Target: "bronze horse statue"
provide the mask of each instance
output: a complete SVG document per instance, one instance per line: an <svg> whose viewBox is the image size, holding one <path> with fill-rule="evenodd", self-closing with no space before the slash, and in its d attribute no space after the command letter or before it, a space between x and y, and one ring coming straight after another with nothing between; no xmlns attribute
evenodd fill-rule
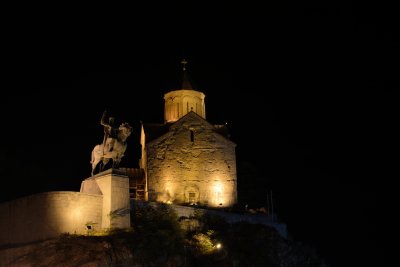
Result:
<svg viewBox="0 0 400 267"><path fill-rule="evenodd" d="M131 135L132 131L132 127L127 123L122 123L117 130L116 139L110 136L106 137L105 141L101 144L96 145L92 151L91 156L92 171L91 174L93 176L97 166L100 162L99 172L103 171L104 168L108 162L112 159L112 168L118 168L121 160L126 150L127 146L126 139Z"/></svg>

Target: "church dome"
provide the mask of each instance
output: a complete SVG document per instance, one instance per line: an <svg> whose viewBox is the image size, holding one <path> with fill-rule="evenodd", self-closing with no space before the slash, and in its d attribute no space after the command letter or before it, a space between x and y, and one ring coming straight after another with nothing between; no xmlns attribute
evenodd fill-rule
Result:
<svg viewBox="0 0 400 267"><path fill-rule="evenodd" d="M182 59L183 69L183 77L181 87L179 90L174 90L169 92L164 95L165 105L165 109L164 113L165 123L169 123L177 121L191 111L194 112L200 116L205 119L205 94L199 91L193 89L186 68L187 61Z"/></svg>

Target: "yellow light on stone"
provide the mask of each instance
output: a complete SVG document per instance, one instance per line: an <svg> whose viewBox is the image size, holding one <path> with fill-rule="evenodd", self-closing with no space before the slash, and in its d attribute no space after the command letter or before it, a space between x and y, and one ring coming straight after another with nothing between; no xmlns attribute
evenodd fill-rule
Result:
<svg viewBox="0 0 400 267"><path fill-rule="evenodd" d="M74 208L71 212L71 215L72 219L77 220L79 220L81 216L82 213L80 208L79 207L75 209Z"/></svg>
<svg viewBox="0 0 400 267"><path fill-rule="evenodd" d="M219 183L218 183L214 185L214 192L218 192L221 193L222 191L222 185Z"/></svg>
<svg viewBox="0 0 400 267"><path fill-rule="evenodd" d="M218 183L214 184L213 190L214 198L214 202L216 206L222 206L224 201L223 198L223 187L221 183L220 182L216 182Z"/></svg>
<svg viewBox="0 0 400 267"><path fill-rule="evenodd" d="M166 181L164 185L164 192L160 198L159 201L164 202L162 203L172 204L173 200L174 200L174 196L175 188L176 186L172 183L168 181Z"/></svg>

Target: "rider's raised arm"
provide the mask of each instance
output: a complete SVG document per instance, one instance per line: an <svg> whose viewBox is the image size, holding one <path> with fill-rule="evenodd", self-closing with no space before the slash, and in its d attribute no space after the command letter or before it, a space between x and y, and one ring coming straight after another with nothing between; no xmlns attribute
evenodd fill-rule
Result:
<svg viewBox="0 0 400 267"><path fill-rule="evenodd" d="M108 117L106 109L103 113L100 123L101 125L106 126L110 126L110 124L109 124L107 119Z"/></svg>

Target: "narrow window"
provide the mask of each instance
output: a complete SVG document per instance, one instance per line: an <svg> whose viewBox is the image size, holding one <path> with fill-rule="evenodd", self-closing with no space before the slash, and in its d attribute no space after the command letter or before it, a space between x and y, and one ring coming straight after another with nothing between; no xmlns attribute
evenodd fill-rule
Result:
<svg viewBox="0 0 400 267"><path fill-rule="evenodd" d="M190 130L190 138L191 142L194 142L194 131L192 130Z"/></svg>

